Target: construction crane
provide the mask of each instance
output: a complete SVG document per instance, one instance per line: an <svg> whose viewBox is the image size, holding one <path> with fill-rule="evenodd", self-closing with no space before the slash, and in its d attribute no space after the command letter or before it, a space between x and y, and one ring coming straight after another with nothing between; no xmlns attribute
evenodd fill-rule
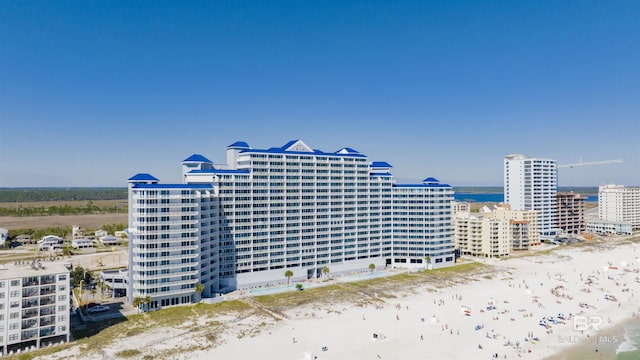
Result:
<svg viewBox="0 0 640 360"><path fill-rule="evenodd" d="M608 160L600 161L588 162L584 162L580 161L579 163L572 164L558 165L557 167L558 169L563 168L572 168L582 166L601 165L615 163L623 163L623 160L616 159L618 160Z"/></svg>

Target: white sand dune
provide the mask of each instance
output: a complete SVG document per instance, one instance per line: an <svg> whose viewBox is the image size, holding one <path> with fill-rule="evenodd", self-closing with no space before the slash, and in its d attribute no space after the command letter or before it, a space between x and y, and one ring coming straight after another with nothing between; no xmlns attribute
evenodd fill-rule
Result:
<svg viewBox="0 0 640 360"><path fill-rule="evenodd" d="M178 359L316 359L491 359L497 354L499 359L541 359L595 335L597 329L612 326L640 313L640 300L634 295L640 293L640 262L636 261L640 253L640 243L625 243L615 246L562 248L548 254L500 260L482 260L496 268L492 279L481 276L466 283L434 291L433 284L426 284L421 288L397 294L397 298L384 300L383 306L370 305L363 307L343 303L332 304L330 299L314 307L297 307L285 312L286 320L264 322L266 318L250 317L232 325L238 330L221 333L221 344L205 351L180 351L170 357ZM143 346L151 337L146 333L102 349L107 356L113 356L121 349L140 347L144 354L153 354L154 350L199 343L187 334L154 342L153 346ZM543 317L547 322L548 328L539 325ZM605 299L605 295L613 296L617 301ZM66 351L53 357L64 356Z"/></svg>

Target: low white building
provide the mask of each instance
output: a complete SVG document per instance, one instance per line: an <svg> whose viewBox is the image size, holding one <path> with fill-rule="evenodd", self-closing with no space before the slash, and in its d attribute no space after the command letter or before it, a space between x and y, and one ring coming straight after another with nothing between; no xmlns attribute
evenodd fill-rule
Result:
<svg viewBox="0 0 640 360"><path fill-rule="evenodd" d="M104 236L99 238L100 242L104 245L106 246L110 246L117 245L118 244L120 240L114 236L111 236L107 235L109 236Z"/></svg>
<svg viewBox="0 0 640 360"><path fill-rule="evenodd" d="M99 238L105 236L109 235L108 234L108 232L104 230L98 230L96 231L95 232L95 236Z"/></svg>
<svg viewBox="0 0 640 360"><path fill-rule="evenodd" d="M628 222L608 221L604 220L589 220L586 225L586 232L593 233L601 235L632 235L632 224Z"/></svg>
<svg viewBox="0 0 640 360"><path fill-rule="evenodd" d="M41 250L55 250L56 248L60 248L64 241L63 238L56 236L52 235L48 235L44 237L39 241L38 242L38 249Z"/></svg>
<svg viewBox="0 0 640 360"><path fill-rule="evenodd" d="M92 248L94 247L93 242L91 239L83 238L79 238L81 239L76 239L72 240L72 247L77 248Z"/></svg>
<svg viewBox="0 0 640 360"><path fill-rule="evenodd" d="M28 262L0 266L0 347L2 356L68 341L70 332L69 325L69 311L70 271L64 264L53 262Z"/></svg>

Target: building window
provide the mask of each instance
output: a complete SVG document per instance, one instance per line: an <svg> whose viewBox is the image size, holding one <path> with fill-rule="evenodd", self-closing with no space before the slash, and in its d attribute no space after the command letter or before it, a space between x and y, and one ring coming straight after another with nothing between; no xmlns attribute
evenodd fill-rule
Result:
<svg viewBox="0 0 640 360"><path fill-rule="evenodd" d="M20 284L20 280L12 280L11 282L11 286L19 286Z"/></svg>
<svg viewBox="0 0 640 360"><path fill-rule="evenodd" d="M19 312L14 312L10 314L10 319L14 319L19 318Z"/></svg>
<svg viewBox="0 0 640 360"><path fill-rule="evenodd" d="M18 338L18 334L10 334L8 340L11 341L16 341Z"/></svg>
<svg viewBox="0 0 640 360"><path fill-rule="evenodd" d="M14 298L12 297L19 297L21 296L21 292L19 291L11 291L10 296L10 297Z"/></svg>
<svg viewBox="0 0 640 360"><path fill-rule="evenodd" d="M9 330L14 330L18 329L18 325L20 324L16 323L11 323L9 327Z"/></svg>

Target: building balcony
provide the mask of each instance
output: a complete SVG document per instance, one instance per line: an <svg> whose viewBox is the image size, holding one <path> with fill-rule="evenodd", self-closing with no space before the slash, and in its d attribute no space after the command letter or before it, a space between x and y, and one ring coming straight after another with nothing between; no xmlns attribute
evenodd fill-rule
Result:
<svg viewBox="0 0 640 360"><path fill-rule="evenodd" d="M150 275L144 275L134 274L133 277L134 281L141 281L158 279L162 279L175 277L188 276L194 276L198 274L198 270L191 270L193 271L178 272L166 274Z"/></svg>
<svg viewBox="0 0 640 360"><path fill-rule="evenodd" d="M48 297L44 297L40 298L40 306L43 306L55 303L56 301L55 296L46 296Z"/></svg>
<svg viewBox="0 0 640 360"><path fill-rule="evenodd" d="M195 259L199 258L199 254L175 254L177 255L172 255L152 257L145 257L135 256L132 261L139 263L152 261L171 260L194 259ZM192 264L191 262L188 264Z"/></svg>
<svg viewBox="0 0 640 360"><path fill-rule="evenodd" d="M21 336L21 340L23 341L37 337L38 333L38 330L36 329L32 330L30 330L22 331Z"/></svg>
<svg viewBox="0 0 640 360"><path fill-rule="evenodd" d="M177 286L188 285L194 285L198 283L198 279L188 279L190 280L185 280L166 282L162 283L150 284L146 284L134 283L133 286L134 290L140 290L155 289L165 287ZM194 289L190 292L193 293Z"/></svg>
<svg viewBox="0 0 640 360"><path fill-rule="evenodd" d="M23 310L22 315L22 319L28 319L38 315L38 310L36 309L32 309L34 310Z"/></svg>
<svg viewBox="0 0 640 360"><path fill-rule="evenodd" d="M30 289L23 289L22 296L24 298L32 297L34 296L38 296L39 294L39 292L37 288L34 288Z"/></svg>
<svg viewBox="0 0 640 360"><path fill-rule="evenodd" d="M149 271L167 269L172 269L181 268L187 266L199 266L200 262L198 261L192 261L194 262L184 263L179 263L153 266L143 265L138 264L133 266L133 271L136 272Z"/></svg>
<svg viewBox="0 0 640 360"><path fill-rule="evenodd" d="M55 326L50 326L52 327L42 328L40 330L40 337L42 337L51 336L56 334L55 330Z"/></svg>
<svg viewBox="0 0 640 360"><path fill-rule="evenodd" d="M49 294L55 293L56 290L55 287L44 287L40 289L40 295L42 296L47 295L51 295Z"/></svg>
<svg viewBox="0 0 640 360"><path fill-rule="evenodd" d="M22 321L22 325L21 327L23 330L31 328L38 325L38 321L35 319L31 320L26 320Z"/></svg>

